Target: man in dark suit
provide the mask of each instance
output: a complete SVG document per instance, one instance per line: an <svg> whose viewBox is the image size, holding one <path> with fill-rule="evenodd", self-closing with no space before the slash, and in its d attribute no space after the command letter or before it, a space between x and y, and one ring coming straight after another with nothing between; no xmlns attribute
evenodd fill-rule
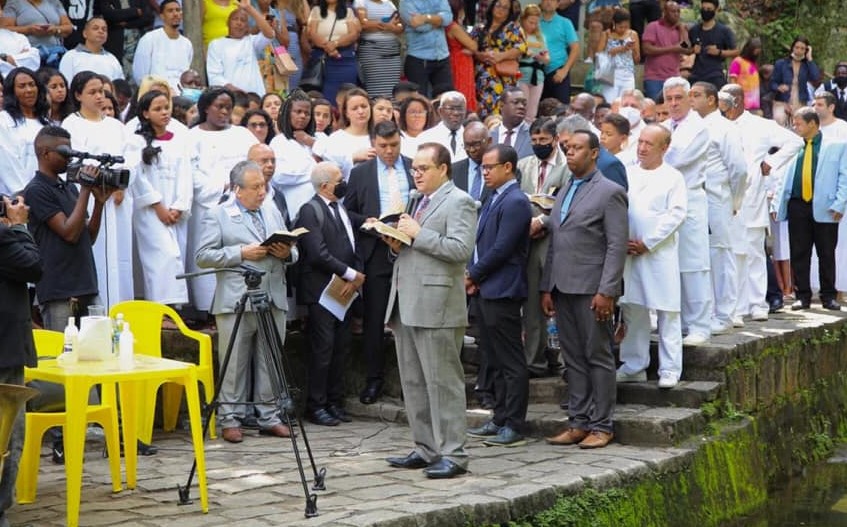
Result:
<svg viewBox="0 0 847 527"><path fill-rule="evenodd" d="M409 191L415 187L410 174L411 160L400 155L401 130L391 121L385 121L374 126L371 136L372 145L376 152L376 158L356 166L351 172L344 204L348 211L368 217L381 217L391 213L403 213L409 200ZM357 245L358 256L364 267L364 272L368 279L363 286L364 319L363 324L363 345L366 373L366 384L360 395L360 401L364 404L374 404L382 393L385 362L384 339L384 314L387 306L393 265L389 258L387 245L374 236L362 236Z"/></svg>
<svg viewBox="0 0 847 527"><path fill-rule="evenodd" d="M320 162L313 169L310 177L317 194L301 207L297 226L307 228L310 232L300 238L300 273L297 291L298 303L308 306L308 337L310 348L308 372L307 418L314 423L326 426L336 426L342 421L350 423L351 419L342 406L344 391L344 366L350 339L350 311L340 320L319 303L322 293L335 275L346 281L342 293L345 296L359 290L365 281L365 275L358 270L363 268L356 254L356 233L363 222L363 217L347 210L341 202L347 191L347 185L338 166L330 162Z"/></svg>
<svg viewBox="0 0 847 527"><path fill-rule="evenodd" d="M21 196L15 205L6 196L1 199L6 208L6 215L0 218L0 296L3 300L0 310L0 340L3 344L0 353L0 383L24 385L24 367L36 367L37 361L32 335L32 324L30 316L30 300L27 287L27 282L38 282L42 274L42 261L38 247L27 229L28 209ZM4 513L13 503L15 483L23 442L24 424L23 416L20 412L15 418L8 447L9 456L4 463L0 485L0 525L10 525Z"/></svg>
<svg viewBox="0 0 847 527"><path fill-rule="evenodd" d="M532 214L529 202L516 180L517 153L511 146L492 145L483 156L483 168L486 186L493 190L493 195L486 203L480 215L475 248L465 281L467 293L479 297L475 303L476 318L480 327L480 352L486 355L489 366L492 370L495 399L493 419L480 427L468 430L468 435L485 438L485 445L511 447L526 444L523 434L528 401L529 376L522 343L521 306L527 295L527 276L526 271L529 243L528 233Z"/></svg>
<svg viewBox="0 0 847 527"><path fill-rule="evenodd" d="M529 131L529 124L525 121L527 101L527 97L519 87L514 86L506 88L501 97L501 114L502 122L498 127L491 131L491 136L493 144L501 144L512 147L516 150L519 160L533 154Z"/></svg>
<svg viewBox="0 0 847 527"><path fill-rule="evenodd" d="M482 203L491 195L491 189L485 186L481 168L482 156L492 142L491 137L487 128L484 124L478 121L472 121L465 126L463 135L464 149L467 154L467 158L457 162L453 163L451 170L454 185L469 194L475 200Z"/></svg>
<svg viewBox="0 0 847 527"><path fill-rule="evenodd" d="M560 343L567 370L569 429L547 441L553 444L578 444L582 448L597 448L605 446L613 437L612 415L616 397L616 363L611 349L612 321L615 300L620 294L629 233L627 196L623 188L603 177L596 167L600 145L596 135L586 129L573 132L567 145L567 161L573 177L559 193L546 225L551 238L541 284L543 309L548 316L556 315L558 328L568 328L560 333Z"/></svg>

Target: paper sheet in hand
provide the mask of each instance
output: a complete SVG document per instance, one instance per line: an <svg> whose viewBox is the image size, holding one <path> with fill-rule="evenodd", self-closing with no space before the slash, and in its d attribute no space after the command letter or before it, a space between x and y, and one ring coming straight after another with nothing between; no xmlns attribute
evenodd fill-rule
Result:
<svg viewBox="0 0 847 527"><path fill-rule="evenodd" d="M319 304L335 316L339 321L343 321L347 312L355 299L358 297L358 292L354 291L351 295L345 297L342 293L346 281L337 275L334 275L323 291L319 299Z"/></svg>

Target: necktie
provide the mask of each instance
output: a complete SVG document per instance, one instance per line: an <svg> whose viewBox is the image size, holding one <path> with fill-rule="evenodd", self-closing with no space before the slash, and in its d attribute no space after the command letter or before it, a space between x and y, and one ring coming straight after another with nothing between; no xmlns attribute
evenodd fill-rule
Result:
<svg viewBox="0 0 847 527"><path fill-rule="evenodd" d="M537 185L537 193L541 193L543 188L545 177L546 177L547 163L546 161L542 161L539 175Z"/></svg>
<svg viewBox="0 0 847 527"><path fill-rule="evenodd" d="M507 146L512 146L512 136L515 132L512 130L507 130L505 134L504 140L503 144Z"/></svg>
<svg viewBox="0 0 847 527"><path fill-rule="evenodd" d="M564 222L566 217L575 194L578 188L585 180L573 178L571 181L571 185L563 201L560 216L560 224Z"/></svg>
<svg viewBox="0 0 847 527"><path fill-rule="evenodd" d="M388 167L386 172L388 193L389 197L389 211L383 211L383 214L390 213L402 212L404 208L404 205L396 176L396 172L393 166L392 167Z"/></svg>
<svg viewBox="0 0 847 527"><path fill-rule="evenodd" d="M336 225L340 230L346 234L346 227L340 215L339 207L338 202L332 202L328 204L333 213L333 216L336 222Z"/></svg>
<svg viewBox="0 0 847 527"><path fill-rule="evenodd" d="M471 195L475 200L479 200L482 182L481 171L480 164L476 164L475 173L471 189Z"/></svg>
<svg viewBox="0 0 847 527"><path fill-rule="evenodd" d="M456 153L457 140L456 138L457 132L458 131L454 130L450 132L451 139L450 140L450 144L451 152L454 156Z"/></svg>
<svg viewBox="0 0 847 527"><path fill-rule="evenodd" d="M802 199L806 202L810 202L812 199L812 176L813 140L807 140L803 158L802 173Z"/></svg>
<svg viewBox="0 0 847 527"><path fill-rule="evenodd" d="M256 230L259 234L263 241L266 237L266 231L262 221L257 211L252 210L247 212L248 213Z"/></svg>
<svg viewBox="0 0 847 527"><path fill-rule="evenodd" d="M429 196L424 196L422 199L414 216L415 220L419 222L424 212L428 206L430 202Z"/></svg>

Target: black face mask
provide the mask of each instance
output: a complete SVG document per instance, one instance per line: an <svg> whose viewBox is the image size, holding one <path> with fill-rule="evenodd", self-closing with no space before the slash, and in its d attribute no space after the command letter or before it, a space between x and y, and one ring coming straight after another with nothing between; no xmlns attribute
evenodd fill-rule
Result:
<svg viewBox="0 0 847 527"><path fill-rule="evenodd" d="M336 198L341 199L345 197L348 187L346 181L341 181L335 186L333 194Z"/></svg>
<svg viewBox="0 0 847 527"><path fill-rule="evenodd" d="M847 85L847 75L843 75L845 76L837 76L833 78L833 81L839 88L844 89Z"/></svg>
<svg viewBox="0 0 847 527"><path fill-rule="evenodd" d="M716 15L716 11L711 10L707 10L701 9L700 12L701 18L704 22L708 22L714 19Z"/></svg>
<svg viewBox="0 0 847 527"><path fill-rule="evenodd" d="M533 145L532 146L533 151L537 158L543 161L547 159L552 153L554 148L554 144L550 144L544 145L541 144Z"/></svg>

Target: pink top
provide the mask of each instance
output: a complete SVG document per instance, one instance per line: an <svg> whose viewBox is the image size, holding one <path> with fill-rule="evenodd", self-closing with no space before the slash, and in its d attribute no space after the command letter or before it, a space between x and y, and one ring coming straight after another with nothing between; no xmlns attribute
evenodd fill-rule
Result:
<svg viewBox="0 0 847 527"><path fill-rule="evenodd" d="M744 93L745 109L752 110L760 108L760 78L756 64L741 57L736 57L730 65L728 72L728 77L736 77L736 83L742 87Z"/></svg>
<svg viewBox="0 0 847 527"><path fill-rule="evenodd" d="M648 80L663 81L669 78L680 74L680 53L664 53L657 55L646 55L644 66L644 79ZM642 41L658 47L666 47L678 45L681 41L680 30L676 27L667 27L661 19L650 23L646 27L643 34Z"/></svg>

